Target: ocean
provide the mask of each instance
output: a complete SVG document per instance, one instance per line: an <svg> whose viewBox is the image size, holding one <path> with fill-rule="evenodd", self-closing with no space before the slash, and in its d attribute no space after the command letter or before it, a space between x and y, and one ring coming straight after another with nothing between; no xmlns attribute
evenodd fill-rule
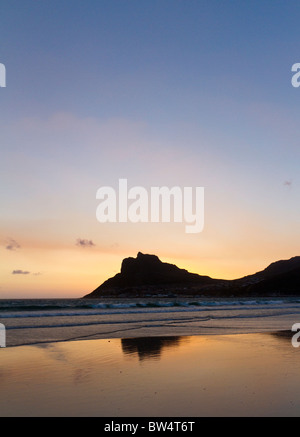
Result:
<svg viewBox="0 0 300 437"><path fill-rule="evenodd" d="M271 331L291 330L294 323L300 323L300 298L295 297L273 298L132 298L113 299L109 298L95 299L0 299L0 322L5 326L6 338L6 347L66 341L90 339L118 338L181 335L240 334Z"/></svg>

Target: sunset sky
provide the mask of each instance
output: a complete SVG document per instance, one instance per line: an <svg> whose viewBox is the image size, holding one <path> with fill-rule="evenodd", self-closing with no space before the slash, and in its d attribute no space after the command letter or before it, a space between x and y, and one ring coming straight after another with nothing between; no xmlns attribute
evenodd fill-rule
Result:
<svg viewBox="0 0 300 437"><path fill-rule="evenodd" d="M0 179L1 183L0 248L0 298L55 297L80 297L94 289L107 278L119 272L122 259L140 252L155 254L162 260L197 273L219 278L236 278L261 270L274 261L300 255L300 194L299 173L300 151L300 89L292 86L292 65L300 61L300 4L298 0L143 0L2 0L0 8L0 62L6 66L6 88L0 88ZM99 223L96 218L96 191L102 186L118 187L118 180L126 177L129 186L205 187L205 227L200 234L186 234L184 223Z"/></svg>

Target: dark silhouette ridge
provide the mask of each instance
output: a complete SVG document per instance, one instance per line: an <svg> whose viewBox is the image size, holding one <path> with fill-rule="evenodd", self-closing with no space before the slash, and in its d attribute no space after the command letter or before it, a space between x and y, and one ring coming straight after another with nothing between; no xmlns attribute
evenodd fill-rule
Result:
<svg viewBox="0 0 300 437"><path fill-rule="evenodd" d="M155 255L143 254L139 252L136 258L130 257L123 260L121 267L121 272L110 278L84 298L100 298L106 296L114 297L157 296L206 296L222 296L226 297L235 296L263 296L300 295L300 256L275 262L262 271L239 279L231 280L215 279L189 272L174 265L163 262Z"/></svg>

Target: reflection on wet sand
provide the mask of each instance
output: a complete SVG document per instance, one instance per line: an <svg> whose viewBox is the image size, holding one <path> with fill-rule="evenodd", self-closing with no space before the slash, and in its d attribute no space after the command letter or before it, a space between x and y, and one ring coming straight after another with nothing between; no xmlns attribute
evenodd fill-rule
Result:
<svg viewBox="0 0 300 437"><path fill-rule="evenodd" d="M292 338L295 333L289 330L282 330L284 331L272 332L269 334L280 340L283 340L291 342Z"/></svg>
<svg viewBox="0 0 300 437"><path fill-rule="evenodd" d="M159 359L163 348L167 348L179 346L181 341L186 337L174 336L161 337L149 337L133 338L121 339L122 350L126 356L127 355L137 354L140 361L151 358Z"/></svg>
<svg viewBox="0 0 300 437"><path fill-rule="evenodd" d="M300 350L291 345L291 331L254 334L183 337L179 336L75 341L49 344L41 346L25 346L1 349L0 371L1 383L0 416L92 416L117 417L124 416L160 417L249 416L299 416L300 406Z"/></svg>

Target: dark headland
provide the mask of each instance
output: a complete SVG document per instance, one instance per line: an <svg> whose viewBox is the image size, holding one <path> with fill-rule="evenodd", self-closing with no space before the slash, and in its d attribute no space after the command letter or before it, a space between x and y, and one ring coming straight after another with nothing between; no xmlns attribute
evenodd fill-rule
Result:
<svg viewBox="0 0 300 437"><path fill-rule="evenodd" d="M300 255L287 260L278 261L273 263L263 270L254 274L238 279L230 280L217 279L188 272L187 270L179 268L175 265L163 262L155 255L143 254L139 252L136 258L130 257L122 260L121 272L110 278L90 293L84 296L84 298L119 297L127 297L166 296L170 297L183 296L211 296L230 297L238 296L242 297L255 296L269 296L300 295Z"/></svg>

